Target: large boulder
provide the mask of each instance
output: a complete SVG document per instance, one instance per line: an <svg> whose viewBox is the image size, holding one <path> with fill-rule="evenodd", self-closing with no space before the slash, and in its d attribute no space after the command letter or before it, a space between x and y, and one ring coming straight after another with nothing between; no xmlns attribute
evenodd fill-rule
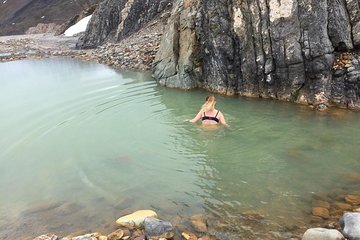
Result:
<svg viewBox="0 0 360 240"><path fill-rule="evenodd" d="M340 224L342 228L342 231L345 237L346 237L350 240L360 240L360 213L358 212L348 212L344 214L340 221Z"/></svg>
<svg viewBox="0 0 360 240"><path fill-rule="evenodd" d="M145 234L148 239L155 236L160 236L164 234L165 233L171 233L173 230L172 224L169 222L165 221L150 217L146 217L144 221Z"/></svg>
<svg viewBox="0 0 360 240"><path fill-rule="evenodd" d="M310 228L312 229L308 229L304 234L302 238L302 240L345 240L344 236L338 231L334 229L316 228Z"/></svg>
<svg viewBox="0 0 360 240"><path fill-rule="evenodd" d="M118 225L123 226L132 226L139 227L143 225L144 223L145 218L150 217L157 218L157 213L151 210L138 210L140 211L133 212L133 213L119 218L116 222Z"/></svg>

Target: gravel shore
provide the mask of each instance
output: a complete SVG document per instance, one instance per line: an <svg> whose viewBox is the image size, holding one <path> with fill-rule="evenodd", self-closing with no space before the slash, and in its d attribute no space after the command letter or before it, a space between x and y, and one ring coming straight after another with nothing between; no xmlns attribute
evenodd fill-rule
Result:
<svg viewBox="0 0 360 240"><path fill-rule="evenodd" d="M65 56L87 61L92 61L108 65L117 69L136 70L140 70L144 71L149 70L154 59L159 46L162 34L162 25L150 22L149 26L119 42L113 43L107 43L95 49L86 49L78 50L74 48L78 40L79 36L67 37L63 35L57 36L53 34L36 34L9 36L0 36L0 62L5 62L26 59L37 59L55 56Z"/></svg>

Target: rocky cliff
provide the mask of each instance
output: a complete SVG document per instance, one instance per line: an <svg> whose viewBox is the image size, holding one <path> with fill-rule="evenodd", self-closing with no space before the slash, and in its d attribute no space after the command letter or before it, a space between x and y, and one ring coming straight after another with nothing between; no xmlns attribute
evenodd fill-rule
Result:
<svg viewBox="0 0 360 240"><path fill-rule="evenodd" d="M77 44L77 48L93 48L102 44L108 41L118 41L137 31L160 14L164 12L164 10L171 7L172 0L122 0L118 1L110 0L104 0L95 11L90 21L84 36L82 36Z"/></svg>
<svg viewBox="0 0 360 240"><path fill-rule="evenodd" d="M232 95L237 94L242 96L272 98L314 105L319 109L324 109L331 105L360 110L360 65L359 61L360 37L360 9L359 0L204 0L177 0L173 7L172 14L165 29L160 48L155 59L153 70L155 78L164 86L188 89L199 87L215 92Z"/></svg>

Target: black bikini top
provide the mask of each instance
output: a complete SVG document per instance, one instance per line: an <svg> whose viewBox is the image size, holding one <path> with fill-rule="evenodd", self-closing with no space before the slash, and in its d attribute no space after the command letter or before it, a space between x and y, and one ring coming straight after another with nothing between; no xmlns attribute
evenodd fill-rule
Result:
<svg viewBox="0 0 360 240"><path fill-rule="evenodd" d="M218 120L217 116L219 112L219 109L214 117L206 116L204 111L204 116L202 117L202 121L207 120L212 120L218 123L219 123L219 118Z"/></svg>

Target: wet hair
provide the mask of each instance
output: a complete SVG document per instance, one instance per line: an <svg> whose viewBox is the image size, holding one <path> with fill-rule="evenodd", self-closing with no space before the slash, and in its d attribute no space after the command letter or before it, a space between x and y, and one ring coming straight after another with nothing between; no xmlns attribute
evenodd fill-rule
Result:
<svg viewBox="0 0 360 240"><path fill-rule="evenodd" d="M214 108L215 104L216 100L215 102L215 97L212 95L208 95L205 100L205 103L202 105L201 110L205 112L209 111Z"/></svg>

